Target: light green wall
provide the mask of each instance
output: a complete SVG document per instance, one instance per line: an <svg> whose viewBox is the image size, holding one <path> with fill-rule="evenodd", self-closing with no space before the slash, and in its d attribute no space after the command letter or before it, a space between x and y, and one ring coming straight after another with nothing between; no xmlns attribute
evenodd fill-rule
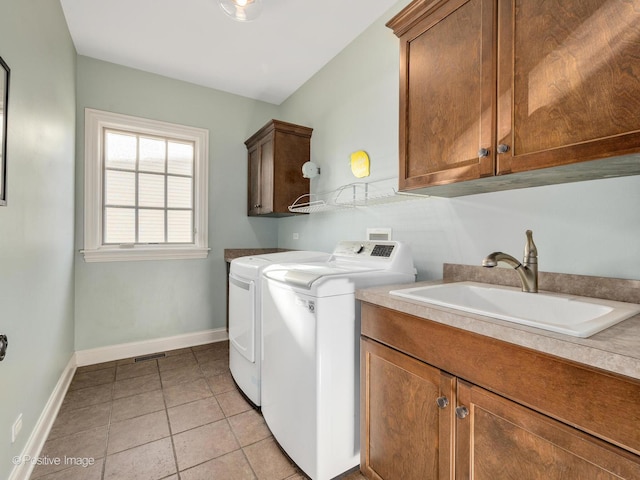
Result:
<svg viewBox="0 0 640 480"><path fill-rule="evenodd" d="M32 0L1 0L0 5L0 54L11 69L11 78L8 120L8 206L0 207L0 332L9 335L9 348L5 360L0 363L0 478L7 478L13 467L11 458L21 452L61 374L73 354L73 312L74 280L73 275L74 205L75 69L76 55L59 2ZM11 444L11 426L19 413L23 413L23 428L16 442Z"/></svg>
<svg viewBox="0 0 640 480"><path fill-rule="evenodd" d="M76 247L82 248L83 227L84 149L84 111L87 107L209 129L209 245L211 250L206 260L85 263L81 254L76 253L76 323L75 346L77 350L164 337L226 326L226 267L223 257L223 248L274 247L277 242L277 220L246 217L246 189L247 167L245 140L271 118L276 117L276 106L86 57L78 56L77 90Z"/></svg>
<svg viewBox="0 0 640 480"><path fill-rule="evenodd" d="M533 229L540 256L540 270L547 271L640 279L640 177L636 176L462 197L455 199L432 198L422 201L281 219L279 223L279 246L302 249L331 250L339 239L364 239L367 227L392 227L394 239L410 243L421 280L441 278L443 262L479 265L484 256L495 250L506 251L517 257L521 256L525 241L524 230ZM351 152L364 148L371 157L371 181L398 175L398 93L399 41L384 24L410 2L401 0L280 106L280 115L285 120L306 124L314 128L311 157L322 169L321 175L312 181L312 192L325 192L356 181L350 172L348 157ZM299 240L293 240L293 233L298 233Z"/></svg>
<svg viewBox="0 0 640 480"><path fill-rule="evenodd" d="M312 181L312 191L326 191L353 181L347 155L360 148L370 152L373 180L397 175L398 95L398 40L383 24L409 1L399 2L279 107L76 55L58 1L2 0L0 7L0 54L12 68L9 120L9 206L0 208L0 333L9 334L9 355L0 365L0 478L12 471L11 457L20 453L73 351L225 326L225 272L223 248L272 247L331 250L338 240L364 238L366 226L393 227L394 237L411 244L421 278L439 278L443 262L477 264L486 253L500 249L519 256L524 242L524 229L533 228L539 249L541 270L636 278L640 255L640 176L449 199L433 199L396 205L279 219L259 219L246 217L246 150L242 142L272 117L313 126L312 157L322 168L322 175ZM84 107L95 108L210 129L209 234L211 253L206 260L147 262L85 263L82 258L83 204ZM11 425L20 412L25 416L22 434L14 445L10 443Z"/></svg>

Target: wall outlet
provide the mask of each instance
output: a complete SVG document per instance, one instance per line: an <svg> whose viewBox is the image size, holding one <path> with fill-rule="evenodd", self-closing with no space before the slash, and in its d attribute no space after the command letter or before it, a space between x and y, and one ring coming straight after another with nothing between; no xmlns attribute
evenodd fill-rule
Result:
<svg viewBox="0 0 640 480"><path fill-rule="evenodd" d="M299 238L299 234L297 233L293 233L292 236L293 240L298 240Z"/></svg>
<svg viewBox="0 0 640 480"><path fill-rule="evenodd" d="M22 414L19 414L12 427L12 443L14 443L17 438L19 433L20 433L22 426Z"/></svg>

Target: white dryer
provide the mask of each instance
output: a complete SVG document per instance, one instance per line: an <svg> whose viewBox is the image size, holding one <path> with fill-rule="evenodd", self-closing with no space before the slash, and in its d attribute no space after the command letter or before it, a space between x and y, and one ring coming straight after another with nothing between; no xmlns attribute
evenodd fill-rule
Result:
<svg viewBox="0 0 640 480"><path fill-rule="evenodd" d="M324 260L330 257L328 253L312 251L288 251L275 253L242 257L231 260L229 279L229 364L231 373L236 383L250 401L257 406L261 406L261 329L260 310L261 273L264 268L275 263L281 263Z"/></svg>
<svg viewBox="0 0 640 480"><path fill-rule="evenodd" d="M313 480L329 480L359 465L359 357L360 307L355 298L355 289L377 285L415 282L416 273L408 246L396 241L372 242L343 241L338 244L330 259L319 262L279 265L266 268L263 273L262 310L263 322L262 413L269 428L280 445L293 461Z"/></svg>

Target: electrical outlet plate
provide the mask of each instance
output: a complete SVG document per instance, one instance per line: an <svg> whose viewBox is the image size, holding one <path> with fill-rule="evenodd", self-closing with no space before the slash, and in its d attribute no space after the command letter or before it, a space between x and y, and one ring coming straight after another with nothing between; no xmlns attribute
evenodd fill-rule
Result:
<svg viewBox="0 0 640 480"><path fill-rule="evenodd" d="M22 414L19 414L12 427L12 443L14 443L17 438L17 437L21 430L22 426Z"/></svg>

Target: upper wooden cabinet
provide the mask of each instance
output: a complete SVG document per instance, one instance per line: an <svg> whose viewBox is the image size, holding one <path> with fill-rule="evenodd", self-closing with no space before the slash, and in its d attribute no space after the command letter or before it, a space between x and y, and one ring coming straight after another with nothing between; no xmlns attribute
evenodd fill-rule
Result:
<svg viewBox="0 0 640 480"><path fill-rule="evenodd" d="M400 37L400 190L409 190L430 185L437 185L489 176L494 174L494 160L491 154L479 157L478 152L482 146L490 149L494 136L495 70L492 52L494 48L494 19L493 0L472 0L464 1L436 2L423 13L425 1L414 2L389 23ZM414 26L414 15L422 18Z"/></svg>
<svg viewBox="0 0 640 480"><path fill-rule="evenodd" d="M300 196L309 193L310 181L302 176L302 165L310 159L310 141L312 132L310 128L276 120L272 120L244 142L248 150L248 216L272 216L276 217L293 215L287 208Z"/></svg>
<svg viewBox="0 0 640 480"><path fill-rule="evenodd" d="M636 2L621 0L555 0L542 2L535 0L415 0L387 24L400 39L400 190L415 191L429 187L428 193L448 196L640 173L640 55L640 10Z"/></svg>

